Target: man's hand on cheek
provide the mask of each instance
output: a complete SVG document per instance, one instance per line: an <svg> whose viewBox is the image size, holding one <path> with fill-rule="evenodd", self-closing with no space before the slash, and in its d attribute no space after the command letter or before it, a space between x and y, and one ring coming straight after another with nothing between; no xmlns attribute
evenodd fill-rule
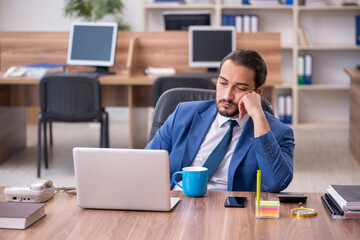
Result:
<svg viewBox="0 0 360 240"><path fill-rule="evenodd" d="M268 123L265 115L261 105L261 96L254 92L253 92L245 94L240 100L239 103L239 116L241 119L246 113L247 112L252 119L254 123L254 137L256 138L260 136L269 132L270 131L270 127ZM242 108L245 110L240 110Z"/></svg>
<svg viewBox="0 0 360 240"><path fill-rule="evenodd" d="M256 114L262 113L261 100L261 96L255 92L250 92L246 94L240 99L238 106L239 110L239 117L241 120L243 116L247 113L252 117L256 116Z"/></svg>
<svg viewBox="0 0 360 240"><path fill-rule="evenodd" d="M244 99L244 95L240 100L238 104L239 116L240 119L242 119L247 112L245 105Z"/></svg>

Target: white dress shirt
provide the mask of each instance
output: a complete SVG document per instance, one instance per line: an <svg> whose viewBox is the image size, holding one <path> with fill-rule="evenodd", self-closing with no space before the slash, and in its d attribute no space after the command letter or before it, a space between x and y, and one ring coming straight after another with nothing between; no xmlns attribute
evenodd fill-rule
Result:
<svg viewBox="0 0 360 240"><path fill-rule="evenodd" d="M227 191L228 175L229 167L233 152L239 139L246 124L249 118L248 113L241 119L237 118L238 125L234 126L233 131L233 136L230 145L226 154L224 158L211 178L208 183L208 190L218 190ZM227 122L230 118L220 115L218 112L217 114L209 129L209 130L203 141L197 154L191 166L202 166L212 152L220 142L228 130L229 128L229 123ZM181 190L178 186L174 186L174 190Z"/></svg>

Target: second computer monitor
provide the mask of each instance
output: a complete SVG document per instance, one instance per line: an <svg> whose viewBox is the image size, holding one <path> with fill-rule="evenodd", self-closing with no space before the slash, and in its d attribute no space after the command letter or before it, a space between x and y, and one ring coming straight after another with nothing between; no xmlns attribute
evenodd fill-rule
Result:
<svg viewBox="0 0 360 240"><path fill-rule="evenodd" d="M165 30L188 30L189 26L194 25L211 25L211 15L210 11L184 11L180 12L168 11L163 13L165 26Z"/></svg>
<svg viewBox="0 0 360 240"><path fill-rule="evenodd" d="M222 60L226 55L235 50L236 46L236 37L235 28L231 26L214 27L208 26L189 26L189 67L203 67L208 68L210 72L219 67Z"/></svg>

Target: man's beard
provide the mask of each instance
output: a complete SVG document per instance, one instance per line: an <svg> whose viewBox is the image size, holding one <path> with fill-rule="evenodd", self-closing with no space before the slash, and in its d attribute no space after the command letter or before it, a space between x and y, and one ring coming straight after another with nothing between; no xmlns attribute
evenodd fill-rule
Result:
<svg viewBox="0 0 360 240"><path fill-rule="evenodd" d="M231 118L232 117L238 116L239 114L239 110L237 106L237 104L236 104L232 101L227 101L223 99L222 99L218 101L216 105L217 109L220 114L220 115ZM236 106L234 110L232 112L222 111L219 109L219 104L221 103L224 102L230 104L234 106Z"/></svg>

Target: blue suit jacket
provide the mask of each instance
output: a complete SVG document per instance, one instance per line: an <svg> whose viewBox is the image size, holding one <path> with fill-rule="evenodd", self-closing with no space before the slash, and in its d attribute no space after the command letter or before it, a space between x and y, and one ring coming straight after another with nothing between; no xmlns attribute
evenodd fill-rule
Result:
<svg viewBox="0 0 360 240"><path fill-rule="evenodd" d="M254 138L254 131L253 122L250 117L239 139L234 151L229 168L228 177L228 191L256 191L256 172L259 168L262 172L262 181L261 186L263 191L274 192L278 192L286 188L293 178L293 162L294 138L292 129L279 121L279 120L265 111L265 114L270 126L271 131L259 137ZM190 166L194 159L209 128L217 113L215 100L201 101L180 103L164 124L159 130L151 142L147 145L146 149L163 149L169 152L170 177L171 189L174 185L171 177L176 171L180 171L183 167ZM179 175L177 180L181 180L181 175Z"/></svg>

